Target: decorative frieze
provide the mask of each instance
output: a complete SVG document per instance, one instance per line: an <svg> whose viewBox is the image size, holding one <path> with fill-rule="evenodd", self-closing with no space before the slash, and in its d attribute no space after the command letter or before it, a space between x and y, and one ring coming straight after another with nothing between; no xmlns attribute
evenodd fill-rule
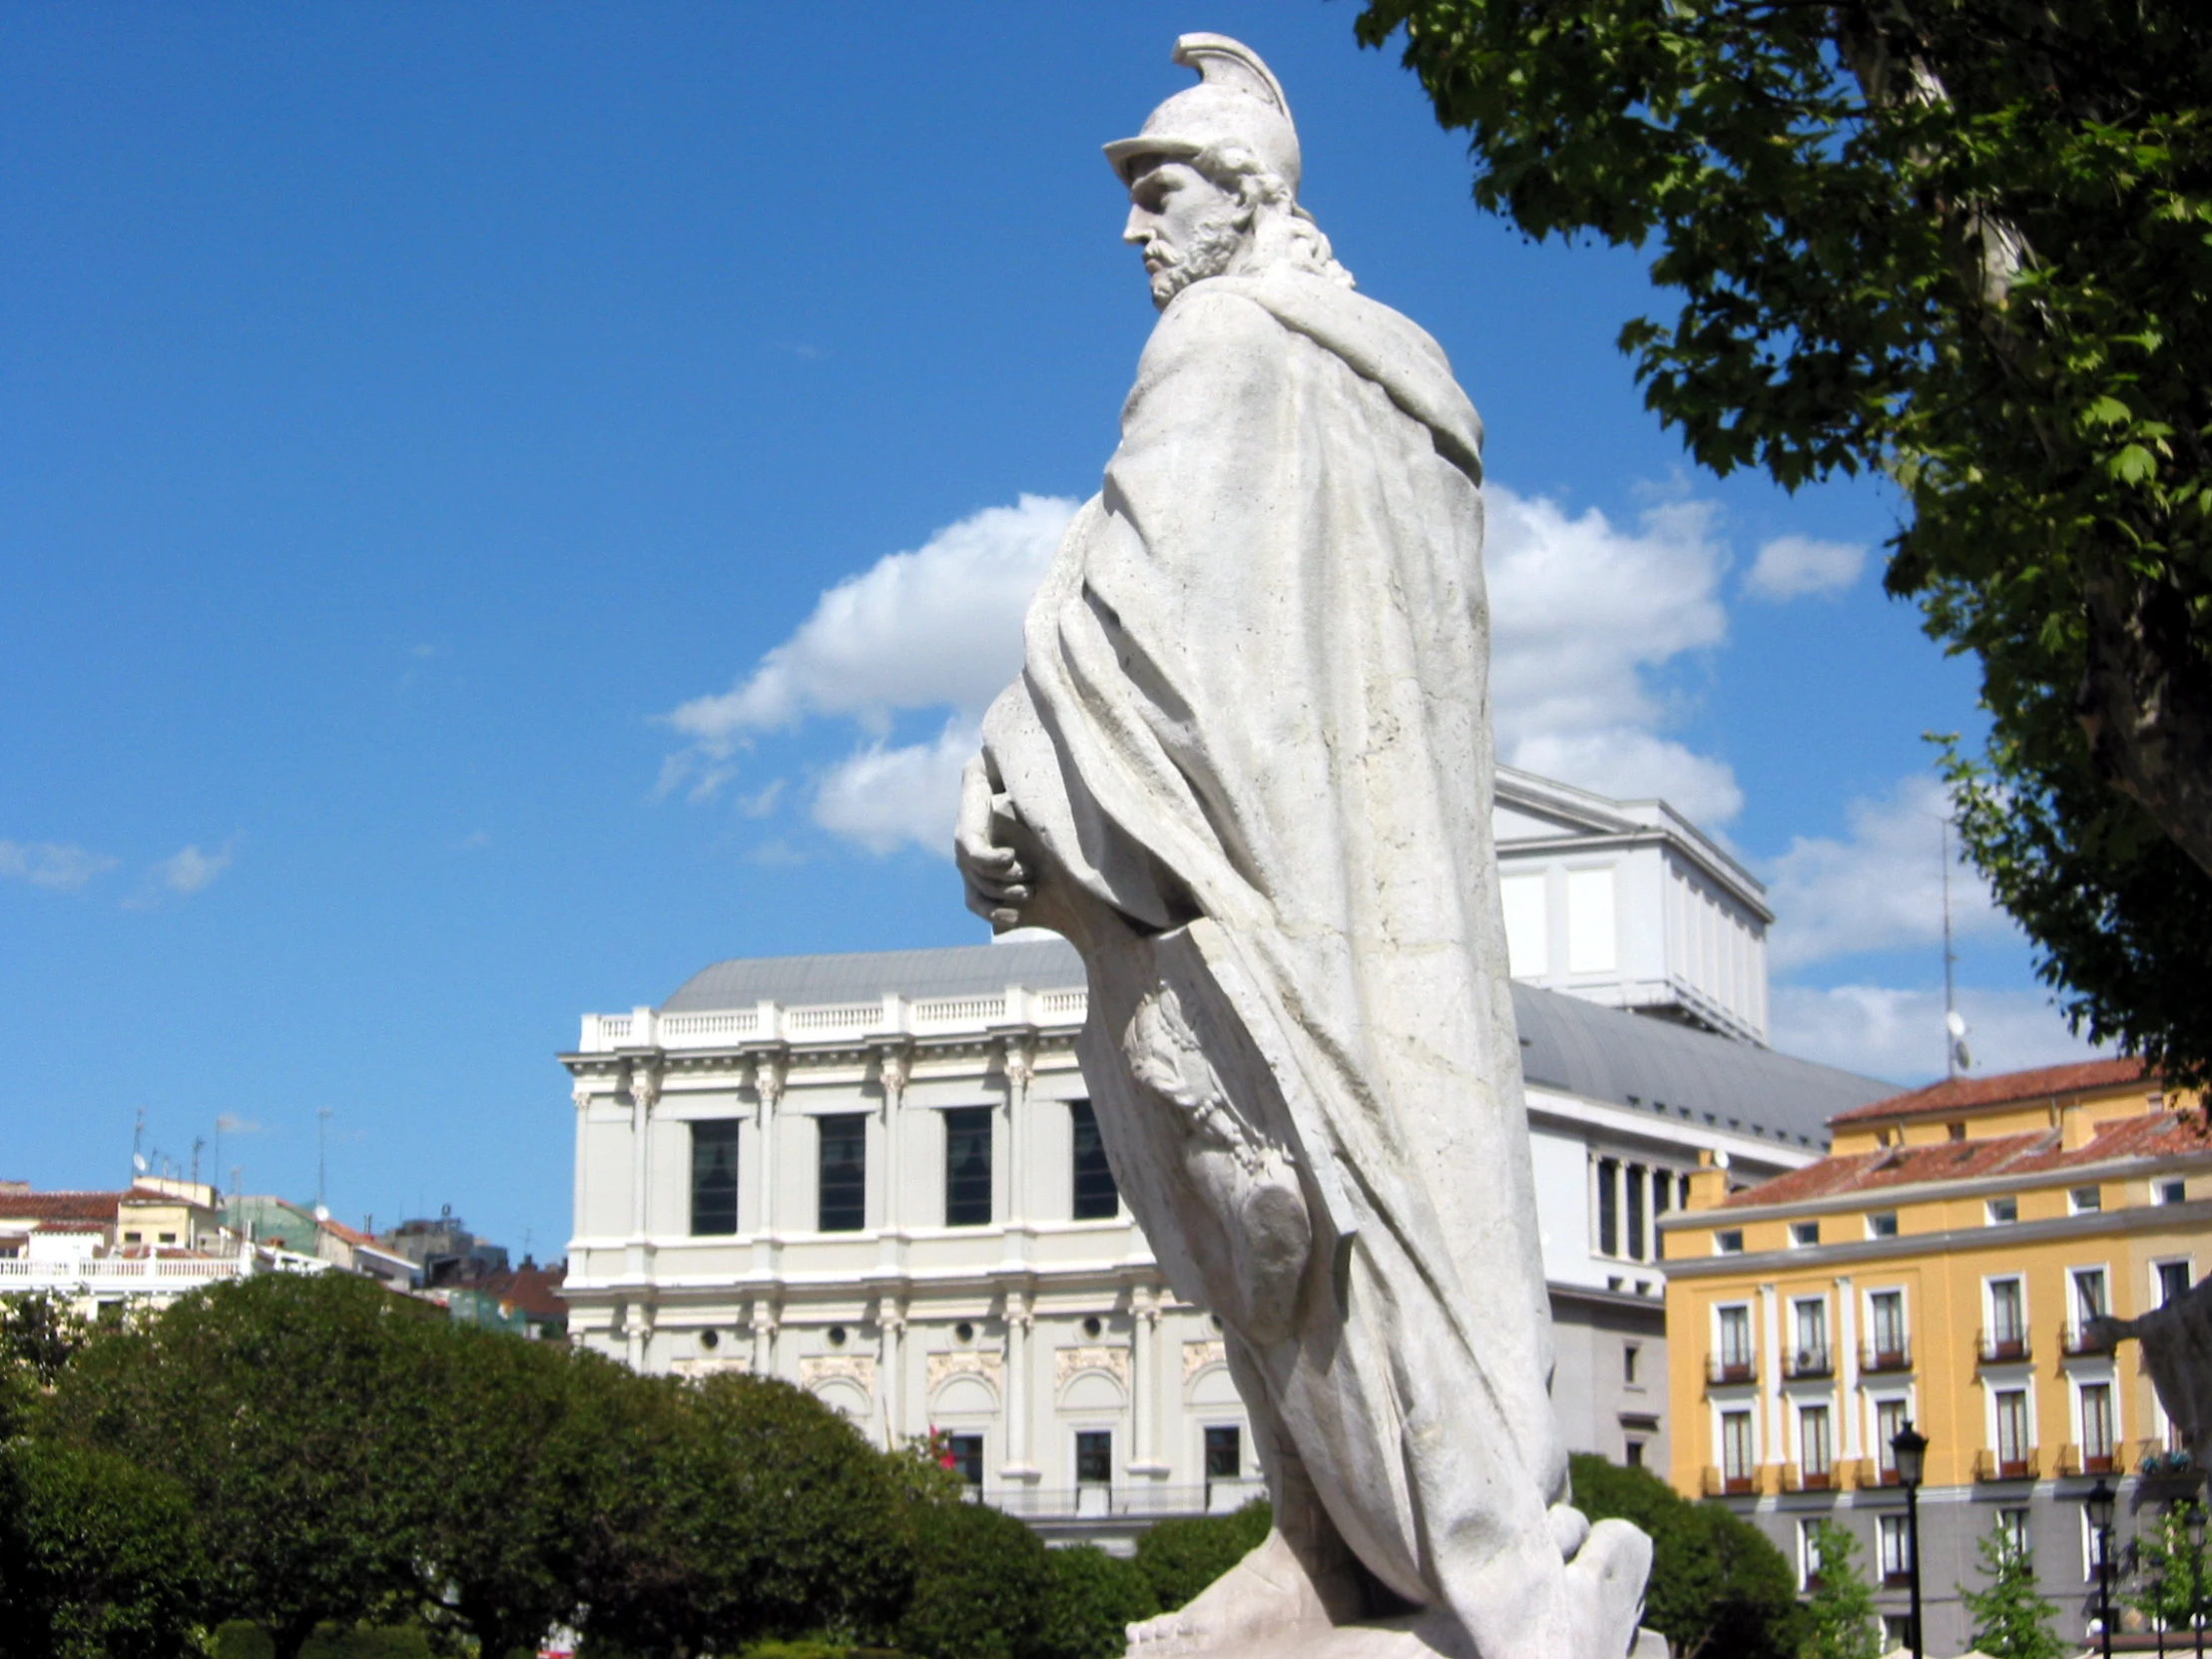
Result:
<svg viewBox="0 0 2212 1659"><path fill-rule="evenodd" d="M1083 1371L1102 1371L1111 1376L1126 1388L1130 1379L1130 1359L1128 1349L1120 1347L1089 1346L1057 1349L1054 1354L1056 1389L1063 1388L1074 1376Z"/></svg>
<svg viewBox="0 0 2212 1659"><path fill-rule="evenodd" d="M1225 1343L1219 1340L1184 1343L1182 1349L1182 1372L1184 1384L1188 1386L1199 1373L1212 1366L1226 1365Z"/></svg>
<svg viewBox="0 0 2212 1659"><path fill-rule="evenodd" d="M872 1356L860 1355L804 1356L800 1362L800 1379L802 1385L811 1389L822 1382L833 1380L849 1381L871 1395L874 1391L876 1363Z"/></svg>
<svg viewBox="0 0 2212 1659"><path fill-rule="evenodd" d="M1001 1353L986 1351L956 1351L928 1354L926 1361L926 1389L932 1396L945 1381L961 1376L975 1376L986 1382L995 1392L1003 1393L1004 1362Z"/></svg>

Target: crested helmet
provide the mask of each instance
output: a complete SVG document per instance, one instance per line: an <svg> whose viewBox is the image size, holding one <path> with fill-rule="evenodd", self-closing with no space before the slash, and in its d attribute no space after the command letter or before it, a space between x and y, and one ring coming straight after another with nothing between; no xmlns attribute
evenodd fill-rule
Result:
<svg viewBox="0 0 2212 1659"><path fill-rule="evenodd" d="M1266 170L1282 180L1295 201L1300 181L1301 159L1299 142L1282 87L1260 57L1234 38L1207 33L1181 35L1173 52L1173 62L1198 71L1200 84L1171 96L1151 113L1138 136L1105 145L1105 155L1126 187L1140 160L1156 157L1186 162L1206 152L1238 146L1254 154Z"/></svg>

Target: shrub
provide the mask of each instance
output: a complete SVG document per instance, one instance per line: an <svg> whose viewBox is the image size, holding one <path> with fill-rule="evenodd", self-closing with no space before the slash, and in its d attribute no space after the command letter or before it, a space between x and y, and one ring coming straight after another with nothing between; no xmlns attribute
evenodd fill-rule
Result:
<svg viewBox="0 0 2212 1659"><path fill-rule="evenodd" d="M1133 1559L1114 1557L1093 1546L1081 1545L1048 1550L1051 1582L1036 1635L1035 1659L1115 1659L1126 1650L1125 1626L1155 1615L1160 1609L1148 1579Z"/></svg>
<svg viewBox="0 0 2212 1659"><path fill-rule="evenodd" d="M1256 1499L1229 1515L1167 1520L1154 1525L1138 1541L1136 1562L1150 1586L1161 1611L1181 1608L1267 1538L1273 1526L1273 1509L1265 1499Z"/></svg>
<svg viewBox="0 0 2212 1659"><path fill-rule="evenodd" d="M897 1629L899 1649L923 1659L1029 1659L1054 1579L1044 1545L1020 1520L982 1504L957 1502L912 1504L915 1573L912 1595Z"/></svg>

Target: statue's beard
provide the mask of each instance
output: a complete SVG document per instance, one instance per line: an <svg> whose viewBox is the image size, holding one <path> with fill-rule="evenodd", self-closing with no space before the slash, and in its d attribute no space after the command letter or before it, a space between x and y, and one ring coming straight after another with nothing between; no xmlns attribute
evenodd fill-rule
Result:
<svg viewBox="0 0 2212 1659"><path fill-rule="evenodd" d="M1247 239L1246 215L1230 214L1202 221L1191 237L1189 248L1179 249L1158 238L1147 247L1148 262L1152 267L1150 288L1156 307L1164 308L1177 293L1196 281L1227 273L1237 261Z"/></svg>

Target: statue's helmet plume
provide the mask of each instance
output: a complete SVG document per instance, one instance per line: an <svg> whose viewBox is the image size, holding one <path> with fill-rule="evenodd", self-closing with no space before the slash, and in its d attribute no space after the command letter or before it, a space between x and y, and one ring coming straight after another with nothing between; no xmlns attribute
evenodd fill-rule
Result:
<svg viewBox="0 0 2212 1659"><path fill-rule="evenodd" d="M1265 170L1280 178L1295 201L1302 171L1299 141L1282 87L1261 58L1244 44L1223 35L1196 32L1179 37L1172 60L1199 73L1201 84L1170 97L1153 111L1138 136L1105 145L1105 155L1126 187L1140 161L1150 158L1189 161L1208 152L1241 148L1253 154Z"/></svg>

